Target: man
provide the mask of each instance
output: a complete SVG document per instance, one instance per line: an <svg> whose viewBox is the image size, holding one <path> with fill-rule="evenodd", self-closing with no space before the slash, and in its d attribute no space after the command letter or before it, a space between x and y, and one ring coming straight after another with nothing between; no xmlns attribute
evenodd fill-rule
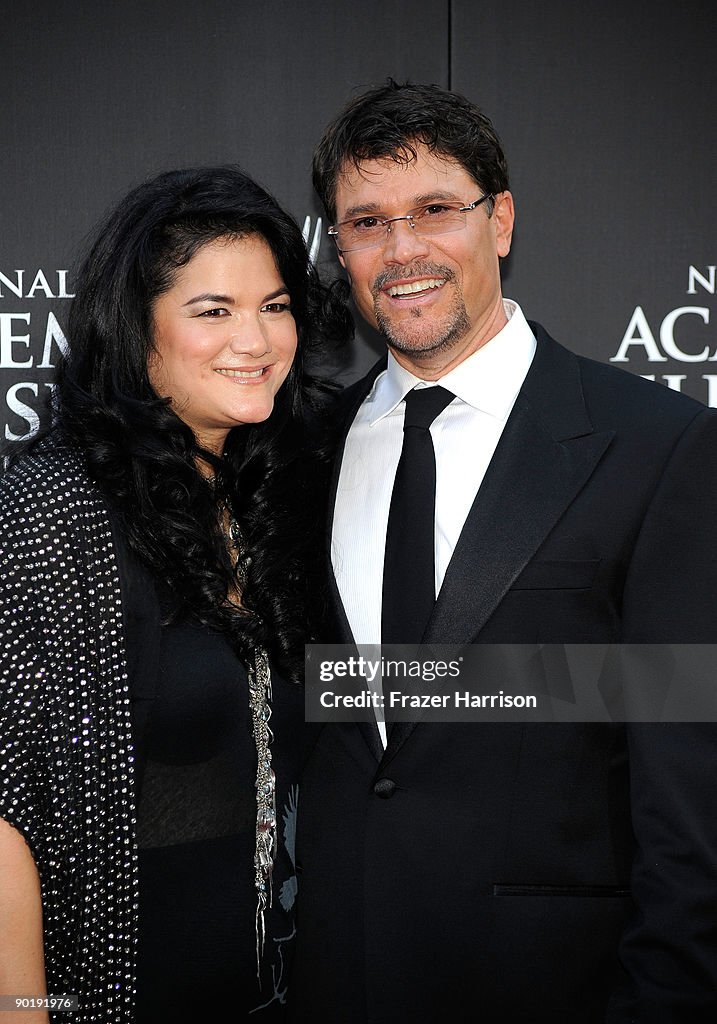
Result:
<svg viewBox="0 0 717 1024"><path fill-rule="evenodd" d="M510 250L514 210L502 148L488 119L467 100L437 88L390 83L360 96L328 127L315 156L314 175L359 312L385 336L389 355L350 391L332 501L331 544L336 625L328 639L335 642L560 643L712 643L716 635L717 415L688 398L566 351L502 295L498 261ZM324 725L308 757L301 804L299 948L294 988L295 1019L332 1024L430 1024L441 1021L690 1024L717 1019L717 834L712 803L717 742L713 725L420 723L380 730L374 723ZM423 448L408 485L436 473L425 496L405 504L404 447L420 432ZM412 538L435 489L428 556L413 539L417 567L406 564L400 526ZM447 393L420 425L413 422L416 395L437 383ZM429 608L413 597L428 564L434 585Z"/></svg>

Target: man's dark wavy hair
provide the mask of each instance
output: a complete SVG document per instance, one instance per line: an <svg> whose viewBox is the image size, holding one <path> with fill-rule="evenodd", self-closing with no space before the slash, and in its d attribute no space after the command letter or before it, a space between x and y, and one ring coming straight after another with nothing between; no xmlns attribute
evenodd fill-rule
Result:
<svg viewBox="0 0 717 1024"><path fill-rule="evenodd" d="M174 601L174 615L186 614L227 634L242 655L263 643L287 677L299 678L306 632L307 546L311 532L311 460L306 457L304 413L319 402L321 386L303 370L306 354L326 337L334 341L350 333L350 321L341 293L323 289L311 264L300 229L267 192L234 166L165 172L132 191L104 221L81 267L69 319L69 350L58 375L57 424L66 437L85 452L91 473L113 508L131 547ZM231 429L221 459L201 449L193 432L152 388L147 361L153 349L153 302L173 284L178 271L205 245L221 238L238 239L258 235L269 244L290 297L298 335L297 355L266 422ZM217 512L217 486L241 524L250 563L242 597L244 615L226 602L234 579ZM217 483L210 486L195 468L198 455L217 471Z"/></svg>
<svg viewBox="0 0 717 1024"><path fill-rule="evenodd" d="M377 159L389 159L401 163L416 159L416 145L424 145L433 153L456 161L471 175L484 194L495 195L509 189L507 162L500 141L490 120L481 110L462 95L442 89L435 85L400 84L389 78L386 84L370 89L352 100L326 129L315 151L313 163L313 183L331 222L336 221L336 191L339 176L346 167L360 168L361 162ZM466 203L475 198L466 196Z"/></svg>

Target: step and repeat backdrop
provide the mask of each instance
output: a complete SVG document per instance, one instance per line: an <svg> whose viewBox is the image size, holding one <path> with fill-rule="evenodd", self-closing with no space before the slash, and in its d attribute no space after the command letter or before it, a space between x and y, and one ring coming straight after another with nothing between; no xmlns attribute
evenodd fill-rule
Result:
<svg viewBox="0 0 717 1024"><path fill-rule="evenodd" d="M708 2L549 2L530 6L516 0L364 0L360 3L172 1L132 0L103 5L87 0L42 0L33 6L10 0L0 7L0 436L5 451L35 432L43 420L57 362L63 348L76 262L99 217L132 186L163 169L236 161L274 193L298 220L325 277L340 273L310 181L311 152L326 122L355 93L390 76L454 88L484 107L501 135L508 155L518 217L513 251L504 266L504 290L566 346L717 406L717 223L714 19ZM369 367L382 344L361 324L350 354L330 370L349 382Z"/></svg>

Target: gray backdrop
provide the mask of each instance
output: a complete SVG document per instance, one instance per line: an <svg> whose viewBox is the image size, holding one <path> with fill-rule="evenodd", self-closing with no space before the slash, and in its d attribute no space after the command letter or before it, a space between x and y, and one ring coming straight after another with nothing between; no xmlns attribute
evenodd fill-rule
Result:
<svg viewBox="0 0 717 1024"><path fill-rule="evenodd" d="M380 0L357 3L173 1L131 0L104 5L84 0L27 5L16 0L0 6L0 419L0 440L11 443L36 429L63 337L76 258L101 214L138 181L172 167L236 161L271 190L321 244L317 258L326 275L339 271L320 216L309 182L310 153L326 121L357 91L391 76L451 86L482 105L493 119L507 149L518 215L514 249L504 268L505 292L560 340L577 351L654 378L717 407L717 330L715 216L715 33L712 6L705 2L549 2L529 6L516 0ZM343 376L351 380L371 364L380 345L363 327Z"/></svg>

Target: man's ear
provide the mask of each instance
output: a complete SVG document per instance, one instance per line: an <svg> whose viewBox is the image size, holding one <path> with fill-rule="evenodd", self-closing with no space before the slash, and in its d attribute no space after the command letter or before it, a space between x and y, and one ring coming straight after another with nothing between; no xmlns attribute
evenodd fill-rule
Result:
<svg viewBox="0 0 717 1024"><path fill-rule="evenodd" d="M494 222L496 238L496 249L498 257L506 257L510 251L515 217L515 212L512 194L507 190L496 195L492 218Z"/></svg>

